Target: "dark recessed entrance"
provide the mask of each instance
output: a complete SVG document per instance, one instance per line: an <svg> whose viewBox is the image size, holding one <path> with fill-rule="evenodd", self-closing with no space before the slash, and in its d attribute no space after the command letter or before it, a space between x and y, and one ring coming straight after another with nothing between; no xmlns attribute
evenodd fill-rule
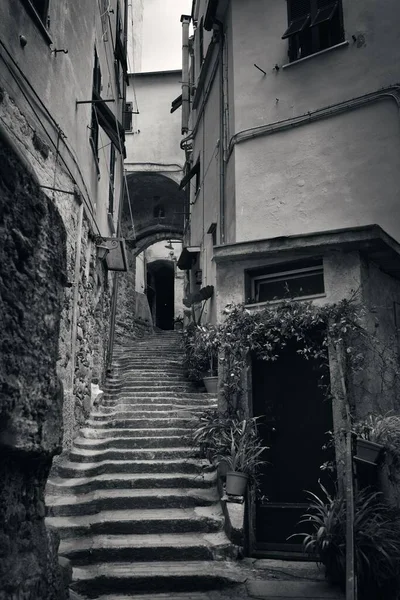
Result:
<svg viewBox="0 0 400 600"><path fill-rule="evenodd" d="M323 473L319 466L328 459L327 454L322 448L327 441L326 432L332 429L332 410L330 401L326 399L321 384L321 374L328 378L328 370L315 360L307 360L298 354L298 347L295 342L288 344L275 362L253 360L253 408L255 416L261 416L259 423L259 430L264 442L270 449L267 453L267 459L270 464L264 467L261 479L261 498L256 500L254 525L255 531L256 552L301 552L301 538L287 541L289 535L303 530L295 527L307 506L307 498L304 489L320 494L318 481Z"/></svg>
<svg viewBox="0 0 400 600"><path fill-rule="evenodd" d="M174 328L174 274L174 262L167 260L157 260L147 264L147 295L154 325L164 330L170 330Z"/></svg>

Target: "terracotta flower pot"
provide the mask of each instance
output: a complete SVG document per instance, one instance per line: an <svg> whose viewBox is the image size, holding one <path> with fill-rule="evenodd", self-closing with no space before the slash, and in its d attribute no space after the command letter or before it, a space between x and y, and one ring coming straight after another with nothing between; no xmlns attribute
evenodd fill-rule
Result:
<svg viewBox="0 0 400 600"><path fill-rule="evenodd" d="M357 454L355 458L360 461L369 463L370 464L377 464L379 459L380 454L383 448L383 446L374 442L369 441L362 438L357 438Z"/></svg>
<svg viewBox="0 0 400 600"><path fill-rule="evenodd" d="M228 495L243 496L246 490L248 478L248 475L238 472L228 472L226 475L226 492Z"/></svg>
<svg viewBox="0 0 400 600"><path fill-rule="evenodd" d="M216 394L218 390L218 376L210 376L208 377L203 377L203 381L205 386L208 393L212 394Z"/></svg>

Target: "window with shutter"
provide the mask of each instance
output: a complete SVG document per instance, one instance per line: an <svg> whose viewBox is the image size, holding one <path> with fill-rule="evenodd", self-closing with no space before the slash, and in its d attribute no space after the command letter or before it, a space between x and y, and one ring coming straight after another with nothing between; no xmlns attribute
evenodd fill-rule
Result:
<svg viewBox="0 0 400 600"><path fill-rule="evenodd" d="M289 40L289 59L291 62L305 57L335 45L343 41L344 36L341 1L323 0L288 0L288 27L281 38Z"/></svg>
<svg viewBox="0 0 400 600"><path fill-rule="evenodd" d="M125 105L125 109L123 113L123 126L125 131L132 131L132 121L133 107L133 103L128 101Z"/></svg>

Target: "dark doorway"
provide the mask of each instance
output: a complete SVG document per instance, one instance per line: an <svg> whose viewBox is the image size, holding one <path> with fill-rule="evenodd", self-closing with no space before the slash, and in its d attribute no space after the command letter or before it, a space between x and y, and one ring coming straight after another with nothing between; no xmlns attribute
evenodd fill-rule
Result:
<svg viewBox="0 0 400 600"><path fill-rule="evenodd" d="M174 273L174 262L167 260L157 260L147 264L147 294L154 325L163 330L170 330L174 328L174 284L175 280Z"/></svg>
<svg viewBox="0 0 400 600"><path fill-rule="evenodd" d="M327 454L322 448L328 440L326 432L332 429L332 410L330 400L326 399L324 391L321 386L321 374L328 378L328 368L314 359L307 360L298 353L298 346L294 340L284 348L276 361L253 360L253 410L255 416L262 416L259 420L259 430L264 442L270 449L267 454L268 465L264 467L261 477L261 496L256 500L255 513L255 527L256 551L269 551L302 552L301 539L297 538L287 541L288 536L305 529L299 529L296 525L307 507L307 497L305 489L320 494L318 481L323 473L319 466L328 459Z"/></svg>

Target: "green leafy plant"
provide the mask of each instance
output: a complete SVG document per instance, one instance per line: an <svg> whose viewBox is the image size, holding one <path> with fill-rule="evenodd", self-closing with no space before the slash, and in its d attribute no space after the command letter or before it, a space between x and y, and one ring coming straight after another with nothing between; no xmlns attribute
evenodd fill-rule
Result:
<svg viewBox="0 0 400 600"><path fill-rule="evenodd" d="M234 421L229 430L228 435L229 445L218 455L218 459L225 462L231 471L238 472L248 475L250 479L253 483L257 483L257 474L260 466L267 462L262 457L268 447L263 445L256 428L256 418L239 421Z"/></svg>
<svg viewBox="0 0 400 600"><path fill-rule="evenodd" d="M207 372L210 376L215 376L218 371L218 354L220 343L220 326L209 324L201 326L196 326L192 324L186 328L184 333L185 357L185 365L190 378L196 380L201 380Z"/></svg>
<svg viewBox="0 0 400 600"><path fill-rule="evenodd" d="M354 535L356 558L356 568L360 592L363 598L390 598L390 596L380 596L379 593L387 593L398 584L400 573L400 527L399 512L383 502L382 495L367 488L358 492L355 501ZM321 484L322 498L311 492L306 492L312 500L307 511L299 523L310 525L312 531L293 535L302 537L305 551L325 566L327 577L333 582L344 586L346 571L346 503L344 497L338 494L334 496L329 494L325 487Z"/></svg>
<svg viewBox="0 0 400 600"><path fill-rule="evenodd" d="M183 299L183 303L190 311L186 314L191 318L194 325L201 325L201 320L207 301L213 297L214 291L214 286L209 285L202 288L197 292L190 294ZM196 314L196 307L200 306L200 310L197 316Z"/></svg>
<svg viewBox="0 0 400 600"><path fill-rule="evenodd" d="M217 409L208 409L195 418L193 425L190 438L190 440L193 446L199 450L202 457L208 459L211 464L216 465L218 461L218 456L227 452L230 442L230 434L231 428L235 426L236 421L232 418L221 415Z"/></svg>

